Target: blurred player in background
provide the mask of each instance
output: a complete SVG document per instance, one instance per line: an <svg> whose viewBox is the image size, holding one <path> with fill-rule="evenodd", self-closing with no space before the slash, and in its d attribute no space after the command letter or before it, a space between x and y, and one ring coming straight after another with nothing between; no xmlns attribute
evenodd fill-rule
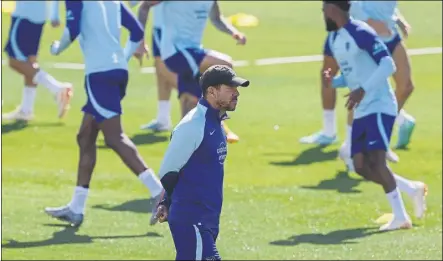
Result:
<svg viewBox="0 0 443 261"><path fill-rule="evenodd" d="M410 181L393 173L388 166L385 158L391 136L392 130L397 114L397 101L388 79L396 70L394 62L385 44L378 37L373 29L364 22L350 18L349 11L350 1L324 1L323 9L328 36L325 42L325 60L324 64L325 72L323 82L328 83L323 87L330 87L331 76L329 72L340 69L351 91L348 95L346 106L349 111L354 111L351 138L351 155L356 172L363 177L382 186L390 203L394 215L392 220L380 227L380 230L392 230L412 227L411 220L405 209L400 190L405 191L413 200L416 216L421 218L426 210L425 199L427 188L423 182Z"/></svg>
<svg viewBox="0 0 443 261"><path fill-rule="evenodd" d="M48 11L47 1L16 1L15 9L12 16L8 40L5 49L9 57L9 67L23 76L24 82L24 86L21 103L14 111L2 115L2 119L7 120L21 120L28 121L33 118L34 104L36 96L36 88L39 84L45 86L54 95L58 108L58 117L62 118L69 108L69 104L72 94L72 84L68 83L60 82L52 76L40 68L37 59L40 41L44 26L48 16ZM59 27L59 6L57 1L50 1L50 18L52 27Z"/></svg>
<svg viewBox="0 0 443 261"><path fill-rule="evenodd" d="M367 22L377 33L387 46L390 53L395 61L397 69L393 76L396 84L396 95L398 102L399 113L396 121L399 126L398 140L396 148L404 147L409 143L415 124L414 118L408 114L402 109L407 99L410 95L413 89L409 59L406 52L405 46L397 29L396 24L400 28L404 36L407 37L410 31L410 26L398 10L396 1L351 1L351 15L355 18ZM336 137L336 125L335 112L336 90L332 88L322 90L323 115L323 131L310 136L304 137L300 140L303 143L308 143L329 144L335 141ZM345 162L349 162L350 156L350 135L352 131L352 114L348 114L348 118L347 133L346 138L340 150L340 156ZM346 86L345 78L341 75L333 79L333 87L339 87ZM399 160L397 155L391 149L387 154L387 159L394 162ZM352 166L347 165L352 171Z"/></svg>
<svg viewBox="0 0 443 261"><path fill-rule="evenodd" d="M230 35L241 45L246 44L246 37L233 26L221 15L218 3L217 1L195 1L191 2L171 1L145 1L140 8L145 10L138 12L144 16L138 17L142 24L146 23L150 8L158 4L156 15L161 12L162 25L160 51L161 57L168 69L178 75L178 89L182 112L182 117L193 108L195 107L201 95L201 91L198 85L198 77L200 73L213 65L226 65L232 68L232 58L224 54L211 50L202 49L202 38L208 16L217 29ZM228 142L233 143L238 141L239 137L228 128L227 124L224 121L222 124L227 135Z"/></svg>
<svg viewBox="0 0 443 261"><path fill-rule="evenodd" d="M159 200L163 188L153 170L148 167L141 157L133 143L123 131L121 121L122 108L121 101L125 95L128 81L128 61L140 44L144 35L144 31L131 12L121 1L66 1L67 15L67 24L61 40L53 43L51 47L51 54L58 55L64 51L80 35L79 39L85 62L85 88L87 96L87 102L83 109L84 115L77 139L80 150L80 157L78 167L77 183L72 200L67 206L56 208L45 208L46 213L54 217L78 226L82 223L89 187L96 161L96 142L99 131L103 132L106 144L116 152L122 160L150 191L152 196ZM130 31L129 38L124 49L120 47L121 25ZM155 218L156 204L154 206L151 224L156 222Z"/></svg>
<svg viewBox="0 0 443 261"><path fill-rule="evenodd" d="M170 113L170 100L172 89L177 87L177 76L169 70L161 59L160 54L160 44L162 32L161 33L162 21L162 16L161 5L156 5L152 7L151 13L153 14L152 35L152 55L154 59L154 64L156 75L157 87L158 103L157 114L156 118L147 124L141 126L141 129L157 131L167 131L171 129L172 125ZM148 46L143 42L143 43L136 52L135 55L140 61L142 65L142 59L145 54L149 56ZM147 9L143 7L138 9L138 19L141 24L146 26L148 16Z"/></svg>

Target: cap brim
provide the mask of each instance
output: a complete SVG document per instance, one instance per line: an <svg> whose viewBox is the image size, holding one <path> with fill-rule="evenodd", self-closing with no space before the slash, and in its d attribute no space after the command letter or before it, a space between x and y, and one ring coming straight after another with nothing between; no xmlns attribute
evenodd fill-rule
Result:
<svg viewBox="0 0 443 261"><path fill-rule="evenodd" d="M248 87L250 83L250 81L242 78L240 77L235 77L231 80L230 85L230 86L237 87Z"/></svg>

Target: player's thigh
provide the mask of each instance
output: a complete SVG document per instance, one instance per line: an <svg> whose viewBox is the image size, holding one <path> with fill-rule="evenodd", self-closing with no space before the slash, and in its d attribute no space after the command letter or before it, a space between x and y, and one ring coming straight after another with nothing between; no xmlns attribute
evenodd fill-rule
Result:
<svg viewBox="0 0 443 261"><path fill-rule="evenodd" d="M229 55L213 50L206 50L206 54L200 65L200 71L202 74L205 70L214 65L223 65L228 66L232 68L232 59Z"/></svg>
<svg viewBox="0 0 443 261"><path fill-rule="evenodd" d="M163 60L168 69L178 75L178 79L177 86L179 98L183 93L187 93L199 98L201 97L202 93L201 89L199 85L198 78L200 74L200 65L205 57L206 53L206 50L199 48L189 48L187 49L182 49L178 51L173 55Z"/></svg>
<svg viewBox="0 0 443 261"><path fill-rule="evenodd" d="M177 87L177 75L168 69L162 59L158 56L154 58L154 64L156 71L156 75L158 79L159 83L162 87L175 88Z"/></svg>
<svg viewBox="0 0 443 261"><path fill-rule="evenodd" d="M192 225L172 223L169 223L170 230L171 232L176 250L176 260L221 260L220 256L216 247L216 238L210 230L199 224Z"/></svg>
<svg viewBox="0 0 443 261"><path fill-rule="evenodd" d="M88 113L85 113L83 117L82 122L77 135L77 140L78 144L80 147L84 147L93 144L95 145L96 141L99 131L99 127L96 121L95 120L94 116Z"/></svg>
<svg viewBox="0 0 443 261"><path fill-rule="evenodd" d="M367 136L366 137L366 150L367 152L380 150L385 152L388 151L391 137L393 128L395 121L396 116L393 116L381 113L375 113L366 117L367 120L366 123L367 128L366 129Z"/></svg>
<svg viewBox="0 0 443 261"><path fill-rule="evenodd" d="M13 58L19 61L24 62L28 61L28 57L33 56L37 56L44 24L37 24L30 21L26 19L16 17L12 17L11 25L10 29L7 43L5 47L5 50L10 58Z"/></svg>
<svg viewBox="0 0 443 261"><path fill-rule="evenodd" d="M411 69L409 57L405 46L403 42L399 42L401 43L398 43L393 51L392 56L394 60L396 67L396 71L393 76L396 84L396 88L398 88L402 89L406 88L410 85L412 80L411 77Z"/></svg>
<svg viewBox="0 0 443 261"><path fill-rule="evenodd" d="M365 119L354 119L352 123L351 144L351 157L354 159L358 155L364 153L366 150L365 142L366 140L366 136ZM363 162L359 161L358 162L354 162L354 167L357 169L362 167L361 163Z"/></svg>
<svg viewBox="0 0 443 261"><path fill-rule="evenodd" d="M90 114L95 118L96 122L100 124L104 121L123 114L122 113L121 101L125 95L128 78L128 71L121 69L117 69L104 72L92 73L85 77L85 87L87 98L87 102L83 108L83 112Z"/></svg>

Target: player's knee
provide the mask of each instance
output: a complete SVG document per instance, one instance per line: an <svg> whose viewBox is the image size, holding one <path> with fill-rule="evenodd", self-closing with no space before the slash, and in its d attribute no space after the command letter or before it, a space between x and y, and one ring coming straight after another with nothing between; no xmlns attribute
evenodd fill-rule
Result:
<svg viewBox="0 0 443 261"><path fill-rule="evenodd" d="M110 148L114 150L116 150L117 149L119 145L122 141L124 137L121 135L105 135L104 140L105 140L105 144Z"/></svg>
<svg viewBox="0 0 443 261"><path fill-rule="evenodd" d="M77 135L77 143L80 148L80 150L84 150L85 149L89 146L90 146L89 142L89 138L86 132L82 131L80 131Z"/></svg>

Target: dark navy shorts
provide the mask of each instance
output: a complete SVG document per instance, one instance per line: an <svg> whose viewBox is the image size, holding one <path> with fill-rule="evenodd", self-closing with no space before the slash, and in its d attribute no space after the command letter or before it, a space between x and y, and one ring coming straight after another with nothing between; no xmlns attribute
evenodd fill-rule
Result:
<svg viewBox="0 0 443 261"><path fill-rule="evenodd" d="M4 50L7 52L8 56L17 60L22 61L27 61L29 56L36 56L38 53L39 46L44 24L37 24L30 21L26 19L16 17L12 17L8 40Z"/></svg>
<svg viewBox="0 0 443 261"><path fill-rule="evenodd" d="M209 229L200 223L192 225L177 223L173 223L169 222L169 226L173 239L176 250L176 260L221 260L221 258L216 247L216 241L218 234L218 229Z"/></svg>
<svg viewBox="0 0 443 261"><path fill-rule="evenodd" d="M397 34L393 39L387 42L385 42L386 45L392 57L392 55L396 47L401 43L402 39L400 35L401 34Z"/></svg>
<svg viewBox="0 0 443 261"><path fill-rule="evenodd" d="M160 51L161 33L161 29L159 28L153 28L152 35L152 47L153 57L160 57Z"/></svg>
<svg viewBox="0 0 443 261"><path fill-rule="evenodd" d="M357 119L353 120L352 128L351 157L358 153L362 153L370 151L378 150L382 150L387 151L389 147L392 131L396 118L397 117L381 113L376 113Z"/></svg>
<svg viewBox="0 0 443 261"><path fill-rule="evenodd" d="M128 71L123 69L116 69L108 71L93 73L85 76L85 86L87 98L87 102L82 109L83 112L93 115L95 119L98 123L122 114L121 101L124 97L126 93L126 89L128 81Z"/></svg>
<svg viewBox="0 0 443 261"><path fill-rule="evenodd" d="M202 91L199 85L200 65L207 53L207 50L202 48L188 48L179 51L172 56L164 60L165 64L170 71L176 73L178 76L178 92L179 96L184 93L188 93L198 98L202 97Z"/></svg>

